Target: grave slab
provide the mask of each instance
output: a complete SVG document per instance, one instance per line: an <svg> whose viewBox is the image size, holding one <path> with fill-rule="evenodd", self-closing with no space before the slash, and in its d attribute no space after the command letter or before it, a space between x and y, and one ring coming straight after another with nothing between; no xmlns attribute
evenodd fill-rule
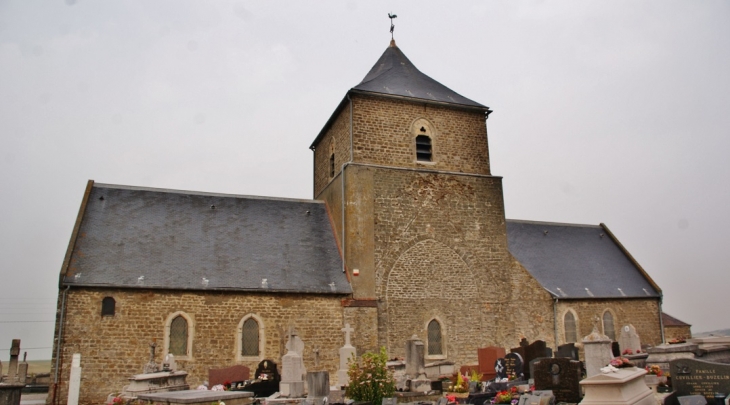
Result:
<svg viewBox="0 0 730 405"><path fill-rule="evenodd" d="M633 367L622 368L615 372L603 373L582 380L580 384L585 390L585 395L581 405L654 405L656 404L652 391L648 388L644 382L644 377L646 370Z"/></svg>
<svg viewBox="0 0 730 405"><path fill-rule="evenodd" d="M253 403L253 393L245 391L218 391L196 390L185 390L172 392L145 394L139 394L137 398L150 404L161 403L168 405L208 405L214 402L222 401L229 405L245 405Z"/></svg>

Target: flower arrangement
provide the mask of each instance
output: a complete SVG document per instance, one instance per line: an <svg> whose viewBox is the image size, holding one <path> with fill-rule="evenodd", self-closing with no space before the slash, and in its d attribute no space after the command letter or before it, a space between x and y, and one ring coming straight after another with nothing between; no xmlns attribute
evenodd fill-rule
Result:
<svg viewBox="0 0 730 405"><path fill-rule="evenodd" d="M622 357L619 357L612 359L609 364L614 367L619 368L635 367L635 365L629 361L629 359Z"/></svg>
<svg viewBox="0 0 730 405"><path fill-rule="evenodd" d="M517 387L513 387L509 390L505 390L497 392L491 403L494 404L517 404L518 400L513 398L517 391Z"/></svg>
<svg viewBox="0 0 730 405"><path fill-rule="evenodd" d="M218 384L211 387L210 391L226 391L226 387L222 384Z"/></svg>
<svg viewBox="0 0 730 405"><path fill-rule="evenodd" d="M453 385L451 390L452 392L463 393L468 391L468 383L469 379L468 377L457 372L456 375L456 380Z"/></svg>
<svg viewBox="0 0 730 405"><path fill-rule="evenodd" d="M625 349L622 353L622 355L633 355L633 350L629 349Z"/></svg>
<svg viewBox="0 0 730 405"><path fill-rule="evenodd" d="M120 394L118 395L117 395L111 400L110 405L120 405L124 404L124 400L121 396L121 394Z"/></svg>
<svg viewBox="0 0 730 405"><path fill-rule="evenodd" d="M646 371L647 371L648 375L655 375L658 377L664 376L662 371L658 365L652 365L645 367Z"/></svg>
<svg viewBox="0 0 730 405"><path fill-rule="evenodd" d="M483 374L479 373L478 372L476 369L471 369L470 371L469 380L473 382L479 382L482 380L483 376Z"/></svg>
<svg viewBox="0 0 730 405"><path fill-rule="evenodd" d="M361 365L352 357L349 362L348 376L350 381L346 389L346 396L356 401L365 401L375 404L381 404L383 398L393 397L395 390L395 381L391 371L386 367L387 355L384 347L381 347L380 352L376 353L368 352L362 355L361 360Z"/></svg>
<svg viewBox="0 0 730 405"><path fill-rule="evenodd" d="M674 338L668 341L669 344L675 344L686 343L686 339L682 337L677 337L679 338Z"/></svg>

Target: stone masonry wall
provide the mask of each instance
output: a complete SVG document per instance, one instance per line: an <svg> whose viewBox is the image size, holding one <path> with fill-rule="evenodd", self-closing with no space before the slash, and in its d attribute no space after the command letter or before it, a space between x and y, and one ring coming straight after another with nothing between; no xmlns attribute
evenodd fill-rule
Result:
<svg viewBox="0 0 730 405"><path fill-rule="evenodd" d="M539 339L545 341L547 346L555 348L555 331L553 303L552 297L540 284L516 259L512 257L512 267L510 271L511 281L510 297L508 307L509 321L514 327L504 329L509 334L503 339L508 343L505 347L509 352L510 348L518 347L521 339L525 338L529 343Z"/></svg>
<svg viewBox="0 0 730 405"><path fill-rule="evenodd" d="M68 295L60 377L59 404L66 401L72 353L81 353L82 379L80 397L80 404L104 404L108 394L121 391L132 375L141 373L149 358L149 344L154 341L158 344L156 359L157 364L162 362L165 322L169 314L182 310L193 319L192 361L178 361L178 365L189 373L187 383L193 388L208 379L208 369L243 364L255 371L258 361L236 362L237 326L246 314L256 314L263 322L265 341L264 357L281 365L282 349L288 326L292 324L305 344L304 362L308 370L314 369L313 348L320 348L320 367L335 375L339 365L339 349L344 343L341 297L285 294L242 294L211 292L159 292L127 290L85 290L71 289ZM116 314L112 317L100 317L101 301L106 295L116 299Z"/></svg>
<svg viewBox="0 0 730 405"><path fill-rule="evenodd" d="M347 104L339 113L337 117L325 134L316 146L314 153L314 198L318 198L323 189L340 173L342 165L350 160L350 108ZM333 152L335 156L335 176L330 176L330 158Z"/></svg>
<svg viewBox="0 0 730 405"><path fill-rule="evenodd" d="M687 339L692 337L691 330L691 326L664 326L665 337L665 341L669 341L673 339Z"/></svg>
<svg viewBox="0 0 730 405"><path fill-rule="evenodd" d="M479 111L465 110L382 97L355 95L353 99L353 128L354 162L410 168L429 168L434 170L459 172L490 175L488 143L484 112ZM425 119L432 125L434 132L432 139L433 162L416 162L415 137L419 133L417 128L413 128L413 123L419 119Z"/></svg>
<svg viewBox="0 0 730 405"><path fill-rule="evenodd" d="M564 314L570 308L577 314L578 343L593 330L594 323L593 319L597 317L601 318L605 310L610 310L614 317L614 328L618 339L620 328L631 323L635 328L643 344L657 345L661 343L661 331L659 319L659 300L655 298L645 299L617 299L569 300L559 301L558 308L558 328L561 344L565 343L564 330ZM601 323L599 322L599 331L603 332Z"/></svg>
<svg viewBox="0 0 730 405"><path fill-rule="evenodd" d="M404 356L405 341L414 334L427 342L426 326L434 318L441 324L446 358L461 364L476 363L477 347L506 344L504 331L510 328L510 314L505 310L510 288L510 256L507 249L501 182L500 178L418 172L413 170L375 169L373 174L374 200L374 237L377 299L381 302L379 314L379 344L387 346L390 356Z"/></svg>

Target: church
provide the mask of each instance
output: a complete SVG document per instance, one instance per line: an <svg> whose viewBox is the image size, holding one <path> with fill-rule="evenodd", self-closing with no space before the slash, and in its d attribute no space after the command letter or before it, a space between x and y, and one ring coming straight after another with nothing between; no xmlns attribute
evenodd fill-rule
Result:
<svg viewBox="0 0 730 405"><path fill-rule="evenodd" d="M159 189L88 182L60 274L52 370L59 377L48 400L53 404L66 400L72 354L81 353L82 378L80 404L103 403L109 393L120 391L131 375L141 373L149 357L149 343L157 342L157 362L172 352L193 388L207 379L209 369L241 364L253 369L265 358L280 363L289 327L294 328L305 345L303 359L308 370L316 367L329 371L335 385L345 323L353 328L352 342L359 354L385 347L390 358L404 357L406 340L415 334L425 342L426 362L448 360L460 365L477 364L477 348L489 346L516 347L521 339L546 341L551 348L586 337L594 328L615 340L620 326L634 324L644 344L663 343L662 291L605 224L583 225L505 219L502 178L491 172L487 124L492 109L460 95L418 70L393 41L360 83L348 90L318 134L313 134L313 200L304 200Z"/></svg>

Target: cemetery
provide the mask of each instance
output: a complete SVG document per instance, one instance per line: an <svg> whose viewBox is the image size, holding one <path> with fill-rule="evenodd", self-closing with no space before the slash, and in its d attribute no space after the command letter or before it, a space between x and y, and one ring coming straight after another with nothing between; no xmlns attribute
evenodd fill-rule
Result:
<svg viewBox="0 0 730 405"><path fill-rule="evenodd" d="M425 362L425 344L415 334L404 343L406 358L389 358L384 348L378 353L358 353L351 343L353 328L345 323L339 357L339 369L334 376L320 366L320 349L314 349L314 367L310 370L304 368L305 343L291 326L287 332L286 353L279 359L263 359L254 371L240 364L210 369L204 384L194 387L187 385L188 372L180 368L173 355L167 354L159 364L155 342L149 343L149 359L139 362L141 373L126 377L130 383L122 387L109 387L108 405L146 404L193 405L221 405L276 404L317 405L333 404L382 405L410 404L414 405L499 404L535 405L578 404L589 405L652 405L727 404L730 399L730 338L706 338L649 347L642 345L633 325L625 325L617 343L600 333L597 327L578 344L570 343L551 349L542 339L530 342L523 338L514 348L486 347L478 349L478 364L459 365L449 361ZM20 341L14 340L11 346L11 356L5 376L0 361L0 405L19 405L28 363L19 361ZM74 354L69 379L68 405L79 405L79 387L83 378L80 354Z"/></svg>

